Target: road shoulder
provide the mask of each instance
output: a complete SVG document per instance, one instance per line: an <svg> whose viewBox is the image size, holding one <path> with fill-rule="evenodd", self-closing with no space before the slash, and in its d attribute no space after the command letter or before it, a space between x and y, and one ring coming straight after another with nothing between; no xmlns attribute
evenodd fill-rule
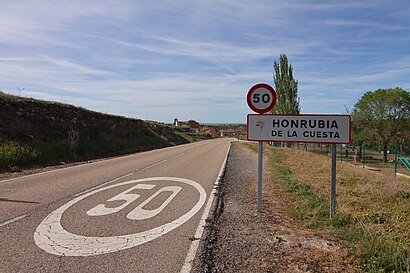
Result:
<svg viewBox="0 0 410 273"><path fill-rule="evenodd" d="M239 143L233 143L228 161L225 176L218 193L219 197L216 211L208 222L205 237L198 257L193 272L347 272L352 271L347 261L347 250L338 243L321 238L309 231L300 229L292 219L286 215L286 204L279 191L272 187L269 167L265 160L264 165L263 212L257 213L257 159L255 154Z"/></svg>

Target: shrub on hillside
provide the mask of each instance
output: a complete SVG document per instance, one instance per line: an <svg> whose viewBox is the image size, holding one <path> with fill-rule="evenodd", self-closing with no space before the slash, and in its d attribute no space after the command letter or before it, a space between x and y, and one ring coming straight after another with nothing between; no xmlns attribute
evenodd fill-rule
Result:
<svg viewBox="0 0 410 273"><path fill-rule="evenodd" d="M0 138L0 170L5 170L13 166L23 166L29 164L38 160L39 154L37 150L29 146L10 141L5 141Z"/></svg>

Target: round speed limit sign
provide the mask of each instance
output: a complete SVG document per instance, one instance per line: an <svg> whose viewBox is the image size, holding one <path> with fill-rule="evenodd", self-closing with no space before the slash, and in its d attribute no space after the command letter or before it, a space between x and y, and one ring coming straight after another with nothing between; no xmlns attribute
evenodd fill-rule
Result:
<svg viewBox="0 0 410 273"><path fill-rule="evenodd" d="M248 91L247 96L247 101L248 105L253 111L258 113L261 114L265 113L269 111L273 108L276 103L276 93L274 89L269 85L264 83L260 83L255 85Z"/></svg>

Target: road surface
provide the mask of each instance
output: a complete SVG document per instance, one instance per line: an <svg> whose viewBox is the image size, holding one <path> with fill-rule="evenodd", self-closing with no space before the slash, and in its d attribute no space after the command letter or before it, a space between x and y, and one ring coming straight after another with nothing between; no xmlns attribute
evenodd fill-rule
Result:
<svg viewBox="0 0 410 273"><path fill-rule="evenodd" d="M202 228L213 198L212 192L225 162L230 145L231 139L216 139L100 161L23 177L0 181L0 272L188 272Z"/></svg>

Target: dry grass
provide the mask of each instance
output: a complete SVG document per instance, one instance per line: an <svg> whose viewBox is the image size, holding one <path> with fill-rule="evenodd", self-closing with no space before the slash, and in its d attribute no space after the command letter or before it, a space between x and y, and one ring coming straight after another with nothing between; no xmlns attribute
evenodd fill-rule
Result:
<svg viewBox="0 0 410 273"><path fill-rule="evenodd" d="M258 238L263 238L263 243L258 243L253 239L249 241L251 245L258 245L258 251L252 254L252 257L260 257L260 252L269 253L263 260L256 261L259 266L258 270L247 269L240 271L232 270L228 272L313 272L334 273L338 272L349 273L358 273L357 264L352 259L347 247L343 246L337 239L324 237L313 229L307 228L304 224L310 223L314 225L314 219L324 218L323 224L327 223L327 214L326 201L315 195L313 188L306 186L291 178L290 168L281 164L281 159L277 157L265 147L265 157L263 191L263 208L261 213L256 213L256 201L257 183L247 183L257 178L248 179L246 183L248 187L241 193L252 201L249 205L252 209L252 217L247 217L248 210L242 209L239 218L250 218L249 222L241 232L238 240L243 240L256 233ZM258 149L258 145L250 143L243 144L255 153ZM238 222L229 221L230 229L238 230ZM305 211L304 206L312 207L307 213L297 213ZM242 205L246 202L242 199L234 198ZM291 182L287 186L280 181L286 181ZM239 193L241 186L233 190ZM225 207L232 207L231 203ZM240 257L244 253L236 254Z"/></svg>
<svg viewBox="0 0 410 273"><path fill-rule="evenodd" d="M356 257L365 272L410 272L410 180L405 178L397 178L387 177L379 173L374 173L338 162L337 169L337 215L329 222L328 217L330 183L330 158L325 156L297 150L284 148L270 148L264 150L271 156L271 163L279 176L281 183L276 184L282 188L284 195L290 202L288 211L290 215L300 220L301 225L314 230L322 235L341 238L349 247L352 254Z"/></svg>

